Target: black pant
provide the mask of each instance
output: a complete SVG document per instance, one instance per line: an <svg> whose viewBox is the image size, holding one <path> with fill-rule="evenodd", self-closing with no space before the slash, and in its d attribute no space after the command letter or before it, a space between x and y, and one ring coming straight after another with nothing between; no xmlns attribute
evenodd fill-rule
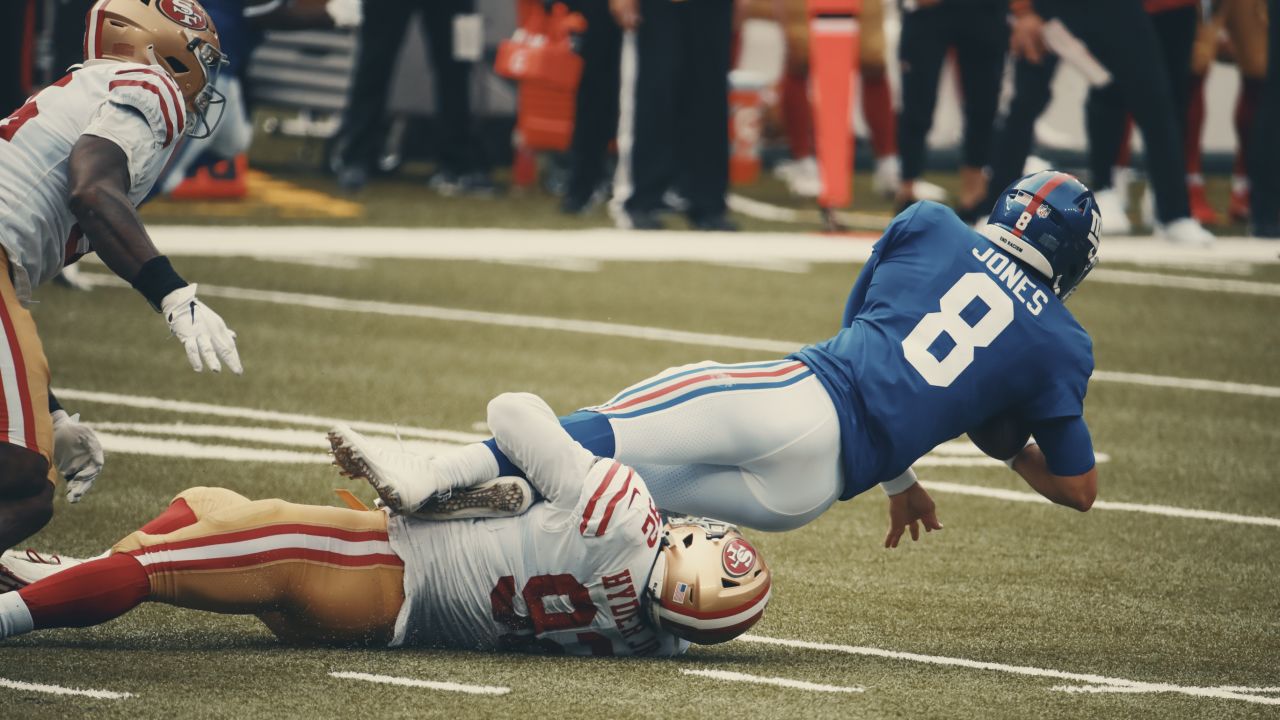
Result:
<svg viewBox="0 0 1280 720"><path fill-rule="evenodd" d="M31 90L28 84L30 79L23 76L22 67L24 60L31 62L34 49L34 40L26 37L27 14L34 11L34 7L26 0L7 0L0 9L0 46L4 49L0 64L0 107L0 120L17 109L24 103Z"/></svg>
<svg viewBox="0 0 1280 720"><path fill-rule="evenodd" d="M939 76L948 50L954 46L963 94L964 133L962 164L971 167L982 167L988 159L1008 40L1007 2L956 3L943 1L940 5L903 12L899 54L902 70L902 103L898 118L898 139L902 178L909 181L918 178L923 170L927 135L932 123L938 92Z"/></svg>
<svg viewBox="0 0 1280 720"><path fill-rule="evenodd" d="M409 22L418 11L427 40L435 81L438 128L437 157L444 170L458 174L482 168L483 162L472 128L470 105L470 74L473 63L455 60L453 54L453 16L473 12L474 0L366 0L353 82L339 135L343 144L342 160L345 165L370 165L383 143L382 128L390 83Z"/></svg>
<svg viewBox="0 0 1280 720"><path fill-rule="evenodd" d="M689 202L689 216L696 218L723 215L728 182L728 80L733 0L640 0L642 21L634 34L635 78L623 77L624 93L634 88L632 117L622 119L619 142L625 147L628 127L632 140L615 192L627 212L647 212L659 209L664 192L677 184Z"/></svg>
<svg viewBox="0 0 1280 720"><path fill-rule="evenodd" d="M1269 19L1268 40L1268 67L1261 100L1253 127L1253 136L1247 161L1251 187L1251 219L1256 229L1271 232L1280 231L1280 149L1280 65L1280 0L1271 0L1268 4Z"/></svg>
<svg viewBox="0 0 1280 720"><path fill-rule="evenodd" d="M1126 109L1132 114L1143 135L1148 172L1156 200L1158 218L1163 222L1186 217L1190 214L1185 181L1185 164L1179 118L1175 110L1172 87L1155 29L1140 0L1043 0L1036 7L1061 19L1068 29L1084 43L1094 57L1109 71Z"/></svg>
<svg viewBox="0 0 1280 720"><path fill-rule="evenodd" d="M616 134L619 109L619 79L622 38L621 28L614 22L607 3L600 0L580 0L574 9L583 14L587 22L587 28L581 39L580 51L584 61L584 68L576 99L576 114L570 154L570 175L567 196L584 201L591 196L602 181L609 144Z"/></svg>
<svg viewBox="0 0 1280 720"><path fill-rule="evenodd" d="M1150 15L1160 51L1160 70L1167 77L1174 110L1171 119L1178 138L1183 137L1191 80L1190 62L1196 30L1198 9L1194 7L1185 7ZM1090 90L1086 106L1086 129L1089 139L1089 158L1090 176L1095 190L1112 187L1112 169L1124 140L1126 104L1120 83L1114 82L1109 85ZM1178 176L1179 182L1185 174L1185 166Z"/></svg>
<svg viewBox="0 0 1280 720"><path fill-rule="evenodd" d="M1037 65L1021 58L1014 63L1014 92L1007 112L999 128L991 157L988 198L983 204L984 210L994 207L996 201L1005 188L1023 175L1026 160L1033 146L1035 123L1052 98L1051 86L1058 66L1058 58L1054 55L1046 55L1045 59Z"/></svg>

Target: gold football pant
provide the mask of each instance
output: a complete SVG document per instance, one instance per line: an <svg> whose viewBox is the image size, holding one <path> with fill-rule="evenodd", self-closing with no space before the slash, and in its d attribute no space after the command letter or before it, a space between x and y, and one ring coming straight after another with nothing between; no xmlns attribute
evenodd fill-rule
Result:
<svg viewBox="0 0 1280 720"><path fill-rule="evenodd" d="M50 370L32 315L19 301L10 276L10 264L6 254L0 250L0 332L4 333L0 345L0 441L28 449L44 456L49 463L48 478L53 483L58 477L53 457L53 438L52 419L48 409L48 394L50 382Z"/></svg>
<svg viewBox="0 0 1280 720"><path fill-rule="evenodd" d="M397 616L403 601L403 561L391 551L384 512L295 504L276 499L252 501L227 489L193 487L176 497L166 514L147 526L154 531L159 522L178 515L180 528L154 535L141 529L120 541L112 551L132 555L145 569L151 588L148 599L181 607L231 614L256 614L282 641L298 643L388 643L392 637Z"/></svg>

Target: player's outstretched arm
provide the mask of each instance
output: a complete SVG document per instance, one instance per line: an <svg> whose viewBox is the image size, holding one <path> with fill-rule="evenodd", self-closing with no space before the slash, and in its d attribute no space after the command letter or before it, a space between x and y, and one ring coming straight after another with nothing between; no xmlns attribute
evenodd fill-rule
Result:
<svg viewBox="0 0 1280 720"><path fill-rule="evenodd" d="M234 334L220 317L196 298L196 285L190 285L174 271L167 257L160 254L150 239L128 195L131 183L128 160L123 149L111 140L93 135L82 135L71 151L68 166L71 210L101 259L115 274L128 281L166 318L172 332L183 344L192 368L198 372L206 365L217 373L224 362L236 375L243 372L236 347Z"/></svg>
<svg viewBox="0 0 1280 720"><path fill-rule="evenodd" d="M1074 475L1060 475L1053 473L1039 444L1032 444L1027 446L1012 459L1011 466L1030 486L1043 496L1053 502L1083 512L1088 511L1096 500L1098 476L1096 466L1083 473Z"/></svg>
<svg viewBox="0 0 1280 720"><path fill-rule="evenodd" d="M543 399L530 393L503 393L488 404L488 425L500 450L523 471L532 485L553 505L570 508L575 506L581 494L584 482L596 458L567 433L554 413Z"/></svg>

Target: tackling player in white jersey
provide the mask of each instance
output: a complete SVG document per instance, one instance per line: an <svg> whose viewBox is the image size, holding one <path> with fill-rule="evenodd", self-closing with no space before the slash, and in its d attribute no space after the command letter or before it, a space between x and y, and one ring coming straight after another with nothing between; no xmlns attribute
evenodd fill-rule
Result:
<svg viewBox="0 0 1280 720"><path fill-rule="evenodd" d="M103 623L147 600L218 612L256 614L285 641L418 645L472 649L522 649L595 656L669 656L684 652L690 641L709 644L732 640L760 619L771 595L771 572L755 549L731 525L685 520L665 526L642 478L632 468L592 455L568 435L544 401L529 394L507 394L490 402L488 420L497 442L545 499L518 516L495 519L434 521L376 511L297 505L278 500L250 501L224 488L198 488L181 493L164 513L114 546L111 556L83 563L47 561L35 554L4 558L12 576L43 574L47 577L0 597L0 638L40 629ZM368 468L333 434L336 461L353 475Z"/></svg>
<svg viewBox="0 0 1280 720"><path fill-rule="evenodd" d="M161 313L184 346L193 369L219 371L223 363L236 374L242 372L233 334L219 316L196 298L196 285L185 282L152 244L136 211L185 135L207 135L218 120L206 116L220 101L212 84L224 62L215 27L195 0L99 0L88 11L84 62L0 122L0 319L6 342L0 342L0 549L9 547L43 527L52 514L52 482L59 473L67 477L72 501L84 493L102 467L102 456L88 429L58 410L49 393L50 371L32 318L26 308L33 290L88 252L95 252L112 271L129 282Z"/></svg>

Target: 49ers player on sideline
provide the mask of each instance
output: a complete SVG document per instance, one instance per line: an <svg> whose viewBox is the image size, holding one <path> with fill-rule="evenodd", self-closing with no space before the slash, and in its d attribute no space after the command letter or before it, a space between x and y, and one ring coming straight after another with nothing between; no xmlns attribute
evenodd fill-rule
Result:
<svg viewBox="0 0 1280 720"><path fill-rule="evenodd" d="M223 362L235 373L242 373L233 331L196 297L197 286L184 281L153 245L136 211L184 135L206 135L217 122L207 119L207 110L221 102L212 84L224 62L215 27L195 0L99 0L88 11L84 63L34 96L0 124L0 316L4 336L0 356L0 549L8 548L43 527L51 516L54 469L54 421L47 403L50 372L32 317L25 308L35 287L51 279L84 254L95 251L112 271L132 284L164 318L184 346L192 369L220 371ZM101 466L101 452L80 455L80 494Z"/></svg>
<svg viewBox="0 0 1280 720"><path fill-rule="evenodd" d="M488 420L497 442L545 499L528 507L529 494L520 494L516 517L439 521L375 511L299 505L277 500L251 501L225 488L195 488L180 494L163 514L115 545L110 556L82 563L40 566L37 555L26 561L20 572L43 571L46 577L0 597L0 639L45 628L89 626L111 620L147 600L208 611L257 615L282 641L435 646L469 649L523 649L600 656L669 656L684 652L690 642L709 644L731 640L759 621L771 596L771 572L759 554L733 527L712 521L682 520L664 524L643 480L634 470L615 461L597 458L569 436L545 402L530 394L506 394L489 403ZM365 472L360 460L333 435L336 461L353 475ZM472 498L493 507L490 497Z"/></svg>

